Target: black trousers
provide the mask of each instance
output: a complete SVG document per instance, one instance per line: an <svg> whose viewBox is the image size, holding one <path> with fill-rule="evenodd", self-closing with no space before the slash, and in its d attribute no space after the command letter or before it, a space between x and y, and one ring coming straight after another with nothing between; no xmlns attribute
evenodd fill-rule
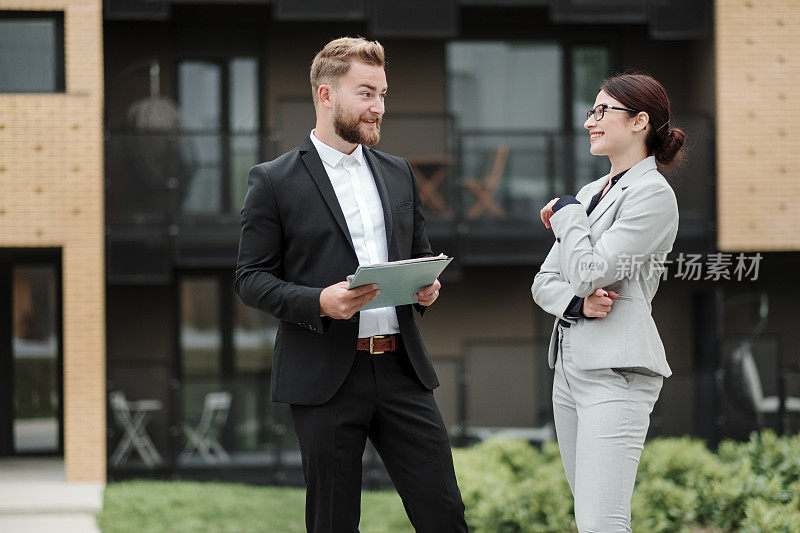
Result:
<svg viewBox="0 0 800 533"><path fill-rule="evenodd" d="M447 432L432 392L423 387L414 374L403 348L394 352L372 355L366 352L358 352L349 374L340 390L327 403L317 406L291 405L292 420L300 446L307 489L306 498L306 526L309 533L352 533L359 531L362 471L362 459L367 437L371 440L383 461L415 530L421 533L467 532L463 504L456 480Z"/></svg>

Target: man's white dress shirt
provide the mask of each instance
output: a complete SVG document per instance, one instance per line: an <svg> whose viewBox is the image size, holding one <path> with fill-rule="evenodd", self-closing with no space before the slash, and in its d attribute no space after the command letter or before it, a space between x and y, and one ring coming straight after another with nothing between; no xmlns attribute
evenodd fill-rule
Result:
<svg viewBox="0 0 800 533"><path fill-rule="evenodd" d="M318 139L312 129L310 138L318 153L333 187L344 216L355 250L359 265L365 265L388 261L388 248L382 203L370 168L364 157L362 146L358 145L351 155L346 154L327 145ZM394 307L360 311L359 337L399 333L399 325Z"/></svg>

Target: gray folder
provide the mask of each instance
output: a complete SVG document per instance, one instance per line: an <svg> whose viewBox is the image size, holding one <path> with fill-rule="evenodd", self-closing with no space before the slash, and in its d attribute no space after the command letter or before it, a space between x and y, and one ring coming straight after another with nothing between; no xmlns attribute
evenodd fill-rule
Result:
<svg viewBox="0 0 800 533"><path fill-rule="evenodd" d="M413 296L423 288L432 284L453 258L442 255L436 256L359 266L354 274L347 277L350 289L369 284L377 284L380 294L360 309L365 310L418 303Z"/></svg>

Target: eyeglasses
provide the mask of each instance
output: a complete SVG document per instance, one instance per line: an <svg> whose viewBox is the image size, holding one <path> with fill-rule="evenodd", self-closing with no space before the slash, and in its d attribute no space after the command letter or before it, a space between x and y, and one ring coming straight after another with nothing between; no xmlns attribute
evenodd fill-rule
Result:
<svg viewBox="0 0 800 533"><path fill-rule="evenodd" d="M634 113L638 113L639 111L633 109L605 104L599 104L593 108L587 111L586 115L587 121L590 116L594 115L595 121L600 121L604 116L606 109L610 109L621 110L630 112Z"/></svg>

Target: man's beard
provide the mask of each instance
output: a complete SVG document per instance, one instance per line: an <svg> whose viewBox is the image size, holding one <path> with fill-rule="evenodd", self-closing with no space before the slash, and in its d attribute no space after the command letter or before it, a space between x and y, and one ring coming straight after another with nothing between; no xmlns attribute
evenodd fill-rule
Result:
<svg viewBox="0 0 800 533"><path fill-rule="evenodd" d="M366 146L375 146L380 140L381 116L354 116L345 114L338 105L334 113L333 122L335 133L348 143L357 144L362 144ZM361 121L375 119L375 130L367 129L361 126Z"/></svg>

